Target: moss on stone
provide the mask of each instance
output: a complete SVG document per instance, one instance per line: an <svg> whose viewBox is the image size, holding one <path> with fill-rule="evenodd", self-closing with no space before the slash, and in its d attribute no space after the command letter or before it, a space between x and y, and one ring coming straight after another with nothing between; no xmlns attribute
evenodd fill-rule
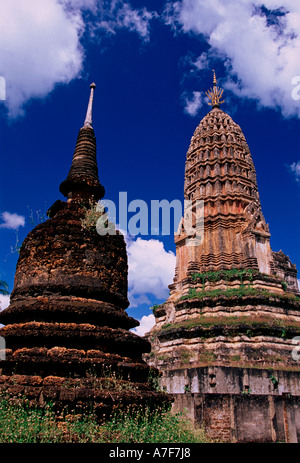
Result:
<svg viewBox="0 0 300 463"><path fill-rule="evenodd" d="M179 323L163 325L162 328L162 335L167 333L170 337L172 332L180 331L182 332L186 331L197 330L197 336L205 338L214 336L218 334L222 334L228 336L247 335L248 337L262 334L267 335L271 335L284 338L290 335L295 336L300 333L300 323L291 321L287 322L269 317L230 316L226 317L207 317L204 316L185 320Z"/></svg>
<svg viewBox="0 0 300 463"><path fill-rule="evenodd" d="M179 298L179 301L189 299L195 298L199 299L221 297L219 296L230 298L235 297L254 296L258 296L260 295L268 297L277 298L285 300L289 300L300 301L300 297L292 293L283 293L285 294L274 293L264 289L256 288L249 286L242 285L238 288L232 288L224 290L219 289L198 291L194 289L190 289L189 293Z"/></svg>

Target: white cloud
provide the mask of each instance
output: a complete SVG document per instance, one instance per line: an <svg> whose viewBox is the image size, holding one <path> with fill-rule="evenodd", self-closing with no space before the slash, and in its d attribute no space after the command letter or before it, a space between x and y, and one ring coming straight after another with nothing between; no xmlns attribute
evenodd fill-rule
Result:
<svg viewBox="0 0 300 463"><path fill-rule="evenodd" d="M105 3L99 0L32 0L28 1L16 0L1 1L0 30L0 75L5 78L6 88L6 105L9 117L16 117L24 113L24 105L33 98L44 98L52 91L57 84L65 84L81 76L83 68L85 52L81 43L81 39L86 31L90 39L104 30L114 33L118 28L126 28L139 34L146 41L149 34L149 23L154 15L145 9L134 9L128 3L112 0Z"/></svg>
<svg viewBox="0 0 300 463"><path fill-rule="evenodd" d="M118 11L116 17L116 23L118 27L123 27L127 28L131 31L137 32L142 37L146 40L149 40L149 24L150 20L157 16L156 14L148 11L144 8L139 10L135 10L131 8L129 4L121 2L122 4L121 8Z"/></svg>
<svg viewBox="0 0 300 463"><path fill-rule="evenodd" d="M289 167L290 170L294 175L297 181L300 182L300 161L292 163Z"/></svg>
<svg viewBox="0 0 300 463"><path fill-rule="evenodd" d="M90 10L95 13L97 11L97 7L98 1L96 0L57 0L61 3L66 7L68 8L75 9Z"/></svg>
<svg viewBox="0 0 300 463"><path fill-rule="evenodd" d="M299 74L300 36L300 3L293 0L245 0L238 2L234 0L223 2L219 0L182 0L168 5L166 12L167 23L187 33L195 33L203 36L210 46L209 54L210 58L221 59L225 63L229 77L222 85L241 97L253 98L258 101L263 107L280 108L284 116L300 115L300 104L292 98L292 79ZM200 63L201 69L205 63L205 56L201 56Z"/></svg>
<svg viewBox="0 0 300 463"><path fill-rule="evenodd" d="M192 93L192 97L189 97L191 96L185 94L183 97L184 99L185 107L184 109L186 113L192 116L196 115L203 104L203 93L201 92L195 91Z"/></svg>
<svg viewBox="0 0 300 463"><path fill-rule="evenodd" d="M0 293L0 311L3 310L9 306L10 302L10 296L8 295L1 295Z"/></svg>
<svg viewBox="0 0 300 463"><path fill-rule="evenodd" d="M198 70L206 69L208 66L209 65L208 54L203 52L198 58L197 56L197 58L193 64Z"/></svg>
<svg viewBox="0 0 300 463"><path fill-rule="evenodd" d="M9 0L1 4L0 27L1 31L0 40L0 65L1 73L6 79L6 103L10 116L14 117L21 113L24 103L30 99L44 97L53 90L55 84L68 82L80 74L83 58L83 51L79 41L84 28L83 22L79 12L67 12L61 3L56 0L32 0L25 2L18 0Z"/></svg>
<svg viewBox="0 0 300 463"><path fill-rule="evenodd" d="M298 284L298 288L300 292L300 279L297 280Z"/></svg>
<svg viewBox="0 0 300 463"><path fill-rule="evenodd" d="M166 299L169 293L168 286L173 280L174 275L176 258L173 252L167 252L164 248L163 243L158 240L152 239L146 241L139 237L135 240L126 238L128 259L128 283L130 307L136 307L140 304L145 303L149 304L151 303L147 295L155 296L158 299Z"/></svg>
<svg viewBox="0 0 300 463"><path fill-rule="evenodd" d="M0 214L3 221L0 225L0 228L14 229L18 229L20 226L24 226L25 224L25 217L22 216L15 213L11 213L7 211L4 212Z"/></svg>
<svg viewBox="0 0 300 463"><path fill-rule="evenodd" d="M101 29L109 33L115 34L119 28L125 28L130 31L138 33L145 41L149 40L150 21L158 15L154 12L150 12L145 8L133 9L129 3L118 0L110 0L104 3L99 0L95 0L94 10L95 16L95 22L88 24L93 35L97 35Z"/></svg>
<svg viewBox="0 0 300 463"><path fill-rule="evenodd" d="M131 330L131 331L140 336L145 336L143 335L151 330L151 329L155 324L155 318L153 314L151 314L147 316L143 316L140 321L140 326L137 327Z"/></svg>

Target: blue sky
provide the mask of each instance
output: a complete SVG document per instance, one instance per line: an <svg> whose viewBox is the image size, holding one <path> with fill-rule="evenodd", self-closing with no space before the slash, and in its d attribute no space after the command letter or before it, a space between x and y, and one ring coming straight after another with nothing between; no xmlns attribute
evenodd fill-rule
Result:
<svg viewBox="0 0 300 463"><path fill-rule="evenodd" d="M99 177L106 190L106 198L117 202L119 192L127 192L128 202L139 198L149 205L151 200L183 200L184 169L186 152L195 128L210 109L205 100L205 92L212 84L212 68L216 69L219 84L224 88L225 103L222 108L241 126L250 148L255 165L262 208L271 232L271 246L274 251L283 250L300 269L299 231L300 227L300 103L297 84L300 73L300 6L293 0L228 0L225 5L221 1L183 0L178 2L130 0L125 2L90 0L4 0L1 5L0 30L0 74L6 81L5 100L0 101L0 278L7 281L11 291L17 261L16 240L22 241L33 225L40 218L56 199L63 199L58 189L69 170L79 128L83 125L89 94L89 83L96 82L93 117L93 126L97 137ZM140 236L128 240L130 315L143 320L143 328L154 322L148 307L166 300L174 272L175 252L173 233L168 236ZM2 299L2 308L8 302Z"/></svg>

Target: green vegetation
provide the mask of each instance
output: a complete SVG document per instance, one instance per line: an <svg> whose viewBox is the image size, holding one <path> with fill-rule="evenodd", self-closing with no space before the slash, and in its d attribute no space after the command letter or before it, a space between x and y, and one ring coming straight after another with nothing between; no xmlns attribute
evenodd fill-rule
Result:
<svg viewBox="0 0 300 463"><path fill-rule="evenodd" d="M258 330L262 330L274 333L278 336L285 337L289 335L295 336L300 330L300 324L292 321L286 322L269 317L241 316L228 316L224 317L210 316L198 316L200 317L188 319L171 325L170 324L162 326L162 331L184 329L189 330L200 327L203 332L202 332L201 336L211 336L210 328L218 330L223 327L226 331L227 335L236 335L236 331L235 326L239 332L244 333L250 337Z"/></svg>
<svg viewBox="0 0 300 463"><path fill-rule="evenodd" d="M28 220L26 218L26 223L29 223L31 227L31 230L35 228L38 225L44 222L48 219L47 212L45 211L43 212L40 210L33 211L28 205L27 207L29 211L29 215ZM18 227L15 231L15 237L16 237L14 245L10 246L10 254L18 253L19 254L21 249L24 238L19 239L19 229ZM46 208L46 202L45 204L45 210Z"/></svg>
<svg viewBox="0 0 300 463"><path fill-rule="evenodd" d="M97 202L90 200L89 203L89 208L82 204L82 207L85 212L85 215L83 219L81 219L81 224L83 229L90 230L96 230L96 227L98 219L104 214L105 207L100 203L98 204Z"/></svg>
<svg viewBox="0 0 300 463"><path fill-rule="evenodd" d="M273 293L264 289L256 288L249 286L241 286L237 288L232 288L224 290L220 289L200 291L194 289L190 289L188 294L181 297L179 300L184 300L194 298L203 299L206 297L210 298L223 296L228 298L233 297L256 296L262 295L262 296L293 300L300 301L299 297L292 293L281 294Z"/></svg>
<svg viewBox="0 0 300 463"><path fill-rule="evenodd" d="M220 289L202 291L198 291L194 289L190 289L188 294L181 297L179 300L182 300L194 298L202 299L206 297L216 297L223 296L227 297L240 296L257 295L259 291L255 288L242 286L238 288L232 288L224 290Z"/></svg>
<svg viewBox="0 0 300 463"><path fill-rule="evenodd" d="M199 279L201 280L204 286L207 281L211 282L215 282L221 280L230 281L234 279L239 279L241 283L245 280L252 281L254 276L258 276L263 277L264 275L257 270L253 269L228 269L230 270L210 271L212 272L196 273L192 274L192 279L195 281Z"/></svg>
<svg viewBox="0 0 300 463"><path fill-rule="evenodd" d="M152 310L154 315L156 315L157 310L163 306L165 304L155 304L149 309Z"/></svg>
<svg viewBox="0 0 300 463"><path fill-rule="evenodd" d="M46 209L44 212L40 210L33 211L28 205L27 207L29 210L29 222L32 227L33 228L40 224L44 222L48 219L47 213ZM46 202L45 204L45 209L46 207Z"/></svg>
<svg viewBox="0 0 300 463"><path fill-rule="evenodd" d="M217 360L217 356L212 352L202 352L199 356L199 361L206 362L204 363L209 364Z"/></svg>
<svg viewBox="0 0 300 463"><path fill-rule="evenodd" d="M284 291L287 291L287 283L284 281L281 282L282 288Z"/></svg>
<svg viewBox="0 0 300 463"><path fill-rule="evenodd" d="M243 391L242 392L243 395L250 395L251 393L251 388L250 390L249 386L245 386L245 390Z"/></svg>
<svg viewBox="0 0 300 463"><path fill-rule="evenodd" d="M178 354L181 358L181 361L184 363L189 363L190 360L192 356L192 354L187 348L183 347L182 347L177 350L177 356Z"/></svg>
<svg viewBox="0 0 300 463"><path fill-rule="evenodd" d="M160 375L156 370L150 369L148 376L148 382L151 387L155 389L153 390L159 391L161 390L160 385Z"/></svg>
<svg viewBox="0 0 300 463"><path fill-rule="evenodd" d="M271 374L269 377L272 383L273 383L274 389L278 389L278 382L277 378L273 375Z"/></svg>
<svg viewBox="0 0 300 463"><path fill-rule="evenodd" d="M192 274L191 276L194 281L201 280L203 291L205 288L205 282L216 282L222 280L229 282L229 281L238 280L240 281L241 292L244 288L244 281L252 282L256 276L257 277L264 279L269 276L256 270L251 268L243 269L234 269L197 273ZM287 292L287 284L284 280L280 282L283 290ZM250 294L246 290L246 295ZM227 291L232 291L228 289ZM230 295L230 293L227 294Z"/></svg>
<svg viewBox="0 0 300 463"><path fill-rule="evenodd" d="M8 289L8 285L5 281L1 280L0 281L0 294L3 295L8 295L9 293Z"/></svg>
<svg viewBox="0 0 300 463"><path fill-rule="evenodd" d="M173 414L169 411L152 411L148 408L144 409L138 408L134 411L118 411L109 419L100 423L92 414L83 416L71 414L64 417L56 415L51 405L47 405L43 408L33 408L28 405L25 400L12 404L4 397L0 397L0 443L202 443L209 442L202 429L195 430L183 414Z"/></svg>
<svg viewBox="0 0 300 463"><path fill-rule="evenodd" d="M89 200L89 207L84 204L80 204L82 208L85 213L83 218L81 219L81 223L82 229L86 230L89 232L93 232L97 231L98 234L102 235L108 235L106 234L114 235L118 233L115 228L115 224L109 220L107 208L102 202L96 202L93 200Z"/></svg>
<svg viewBox="0 0 300 463"><path fill-rule="evenodd" d="M185 418L183 414L173 414L170 412L162 412L164 413L144 411L140 410L132 414L121 413L114 416L107 424L103 425L109 438L108 442L125 442L148 443L204 443L208 441L203 430L196 430L192 427L190 422Z"/></svg>
<svg viewBox="0 0 300 463"><path fill-rule="evenodd" d="M281 287L286 293L284 294L279 294L263 289L251 287L249 284L245 286L244 281L253 282L254 277L265 278L268 276L254 269L229 269L231 270L209 271L211 272L195 273L191 275L191 276L194 281L200 280L202 283L202 290L198 291L195 289L190 289L188 294L180 298L180 300L195 298L202 300L206 297L210 298L223 296L229 298L233 297L254 296L262 295L268 297L272 297L300 301L299 297L292 293L287 293L287 283L285 281L281 281ZM240 286L237 288L233 288L209 290L205 290L205 282L216 282L221 280L226 281L240 280Z"/></svg>

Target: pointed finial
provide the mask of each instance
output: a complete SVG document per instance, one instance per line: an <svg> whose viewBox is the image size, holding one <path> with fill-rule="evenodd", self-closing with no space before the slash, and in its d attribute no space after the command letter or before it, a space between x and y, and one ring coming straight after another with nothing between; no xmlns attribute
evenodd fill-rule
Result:
<svg viewBox="0 0 300 463"><path fill-rule="evenodd" d="M215 71L213 68L213 85L216 86L217 86L217 81Z"/></svg>
<svg viewBox="0 0 300 463"><path fill-rule="evenodd" d="M223 92L223 89L222 89L217 86L217 81L215 71L213 68L213 90L212 88L206 92L206 94L211 101L207 104L211 105L214 109L215 107L219 108L221 104L225 102L225 100L221 101L222 96Z"/></svg>
<svg viewBox="0 0 300 463"><path fill-rule="evenodd" d="M95 83L93 83L89 85L91 90L90 92L90 96L87 111L85 120L84 124L84 128L86 126L92 126L92 110L93 102L94 90L96 87Z"/></svg>

